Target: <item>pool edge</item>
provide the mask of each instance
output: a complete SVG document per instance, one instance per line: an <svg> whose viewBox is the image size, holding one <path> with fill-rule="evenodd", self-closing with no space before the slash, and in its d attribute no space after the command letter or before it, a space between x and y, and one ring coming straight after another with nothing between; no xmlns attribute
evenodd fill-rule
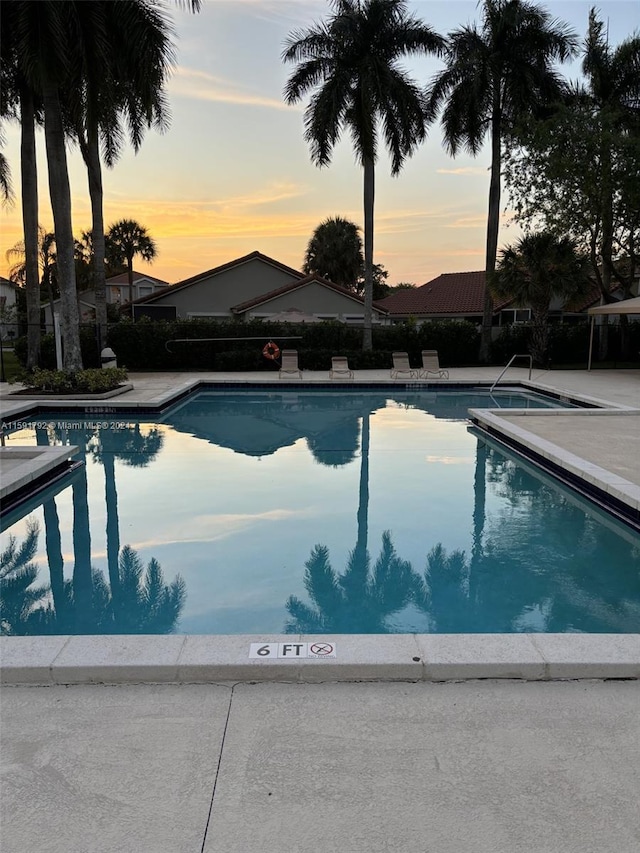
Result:
<svg viewBox="0 0 640 853"><path fill-rule="evenodd" d="M24 637L0 637L0 683L4 686L41 686L86 684L265 682L282 681L302 683L374 681L440 682L485 679L504 679L532 681L598 679L640 679L640 634L408 634L386 635L322 635L322 640L335 643L337 657L330 659L261 660L248 657L251 642L313 642L319 635L115 635Z"/></svg>

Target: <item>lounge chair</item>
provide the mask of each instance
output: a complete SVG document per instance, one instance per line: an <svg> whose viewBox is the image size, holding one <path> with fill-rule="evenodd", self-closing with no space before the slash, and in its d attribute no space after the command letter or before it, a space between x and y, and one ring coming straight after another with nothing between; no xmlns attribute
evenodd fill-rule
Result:
<svg viewBox="0 0 640 853"><path fill-rule="evenodd" d="M354 373L349 367L347 358L342 356L334 356L332 359L332 365L329 374L330 380L338 376L345 375L350 379L354 379Z"/></svg>
<svg viewBox="0 0 640 853"><path fill-rule="evenodd" d="M449 374L448 370L441 368L439 364L438 352L434 350L422 350L422 367L419 372L419 378L427 377L430 373L434 374L439 378L449 379Z"/></svg>
<svg viewBox="0 0 640 853"><path fill-rule="evenodd" d="M416 378L418 374L418 371L410 367L409 360L407 352L392 352L393 366L390 372L391 378L399 378L400 374L408 374L410 378Z"/></svg>
<svg viewBox="0 0 640 853"><path fill-rule="evenodd" d="M281 365L279 371L279 379L284 375L298 374L301 379L302 377L301 371L298 365L298 354L297 350L282 350L281 355Z"/></svg>

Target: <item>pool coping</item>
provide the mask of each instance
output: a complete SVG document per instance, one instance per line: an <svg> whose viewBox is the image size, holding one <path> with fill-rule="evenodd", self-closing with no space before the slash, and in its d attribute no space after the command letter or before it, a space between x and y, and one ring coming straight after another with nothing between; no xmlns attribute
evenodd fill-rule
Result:
<svg viewBox="0 0 640 853"><path fill-rule="evenodd" d="M259 682L270 681L307 683L343 681L453 681L479 679L550 680L601 679L640 679L640 634L518 633L510 634L435 634L321 635L323 641L335 641L336 657L328 659L250 659L250 643L314 643L320 635L123 635L0 637L0 684L8 685ZM196 378L147 401L114 400L102 408L97 401L63 401L66 407L87 413L158 412L195 390L219 387L255 388L272 391L276 388L333 388L340 386L363 390L373 387L434 391L453 386L487 388L491 383L465 379L454 383L379 381L368 383L339 382L281 383L246 381L213 381ZM545 393L564 402L577 402L591 409L534 410L536 415L552 416L573 411L581 415L640 413L639 409L576 393L566 394L537 382L518 380L498 390L522 389ZM543 450L563 468L579 459L554 445L544 448L542 439L515 426L507 438ZM3 420L61 407L57 401L32 398L8 413ZM469 411L484 420L486 426L506 434L506 423L500 419L500 408ZM640 488L629 495L640 509ZM509 409L509 415L528 410Z"/></svg>
<svg viewBox="0 0 640 853"><path fill-rule="evenodd" d="M502 679L536 681L596 679L640 679L640 634L518 634L276 635L98 635L92 636L0 637L0 682L4 685L40 685L167 683L276 682L315 683L345 681L457 681L475 679ZM319 642L334 644L336 658L250 659L249 655L251 643L283 643L291 650L300 644Z"/></svg>

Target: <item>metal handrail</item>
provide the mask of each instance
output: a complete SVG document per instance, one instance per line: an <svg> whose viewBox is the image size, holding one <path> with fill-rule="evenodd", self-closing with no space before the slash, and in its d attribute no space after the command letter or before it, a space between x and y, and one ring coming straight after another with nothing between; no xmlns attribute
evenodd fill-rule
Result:
<svg viewBox="0 0 640 853"><path fill-rule="evenodd" d="M170 343L194 342L231 341L241 341L258 340L263 341L266 339L273 340L274 337L278 340L302 340L302 336L273 336L271 339L268 335L261 335L263 336L241 337L236 336L230 337L202 338L180 339L171 339L165 342L165 348L169 353L173 354L173 350L168 347Z"/></svg>
<svg viewBox="0 0 640 853"><path fill-rule="evenodd" d="M528 379L531 380L532 364L532 356L529 354L514 354L506 366L491 387L489 393L491 394L500 380L505 374L513 362L517 358L529 358L529 374Z"/></svg>

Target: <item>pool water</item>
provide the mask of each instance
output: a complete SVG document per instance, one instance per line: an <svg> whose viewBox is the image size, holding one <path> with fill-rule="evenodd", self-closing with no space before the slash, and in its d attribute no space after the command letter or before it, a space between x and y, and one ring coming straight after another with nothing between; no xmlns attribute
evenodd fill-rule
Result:
<svg viewBox="0 0 640 853"><path fill-rule="evenodd" d="M558 403L528 394L406 390L301 390L290 388L276 391L200 392L157 416L87 416L69 412L47 413L8 435L6 444L77 445L86 464L3 518L0 616L3 633L27 634L158 633L265 633L510 632L533 631L636 632L640 630L640 536L572 491L477 433L466 418L469 407L547 407Z"/></svg>

